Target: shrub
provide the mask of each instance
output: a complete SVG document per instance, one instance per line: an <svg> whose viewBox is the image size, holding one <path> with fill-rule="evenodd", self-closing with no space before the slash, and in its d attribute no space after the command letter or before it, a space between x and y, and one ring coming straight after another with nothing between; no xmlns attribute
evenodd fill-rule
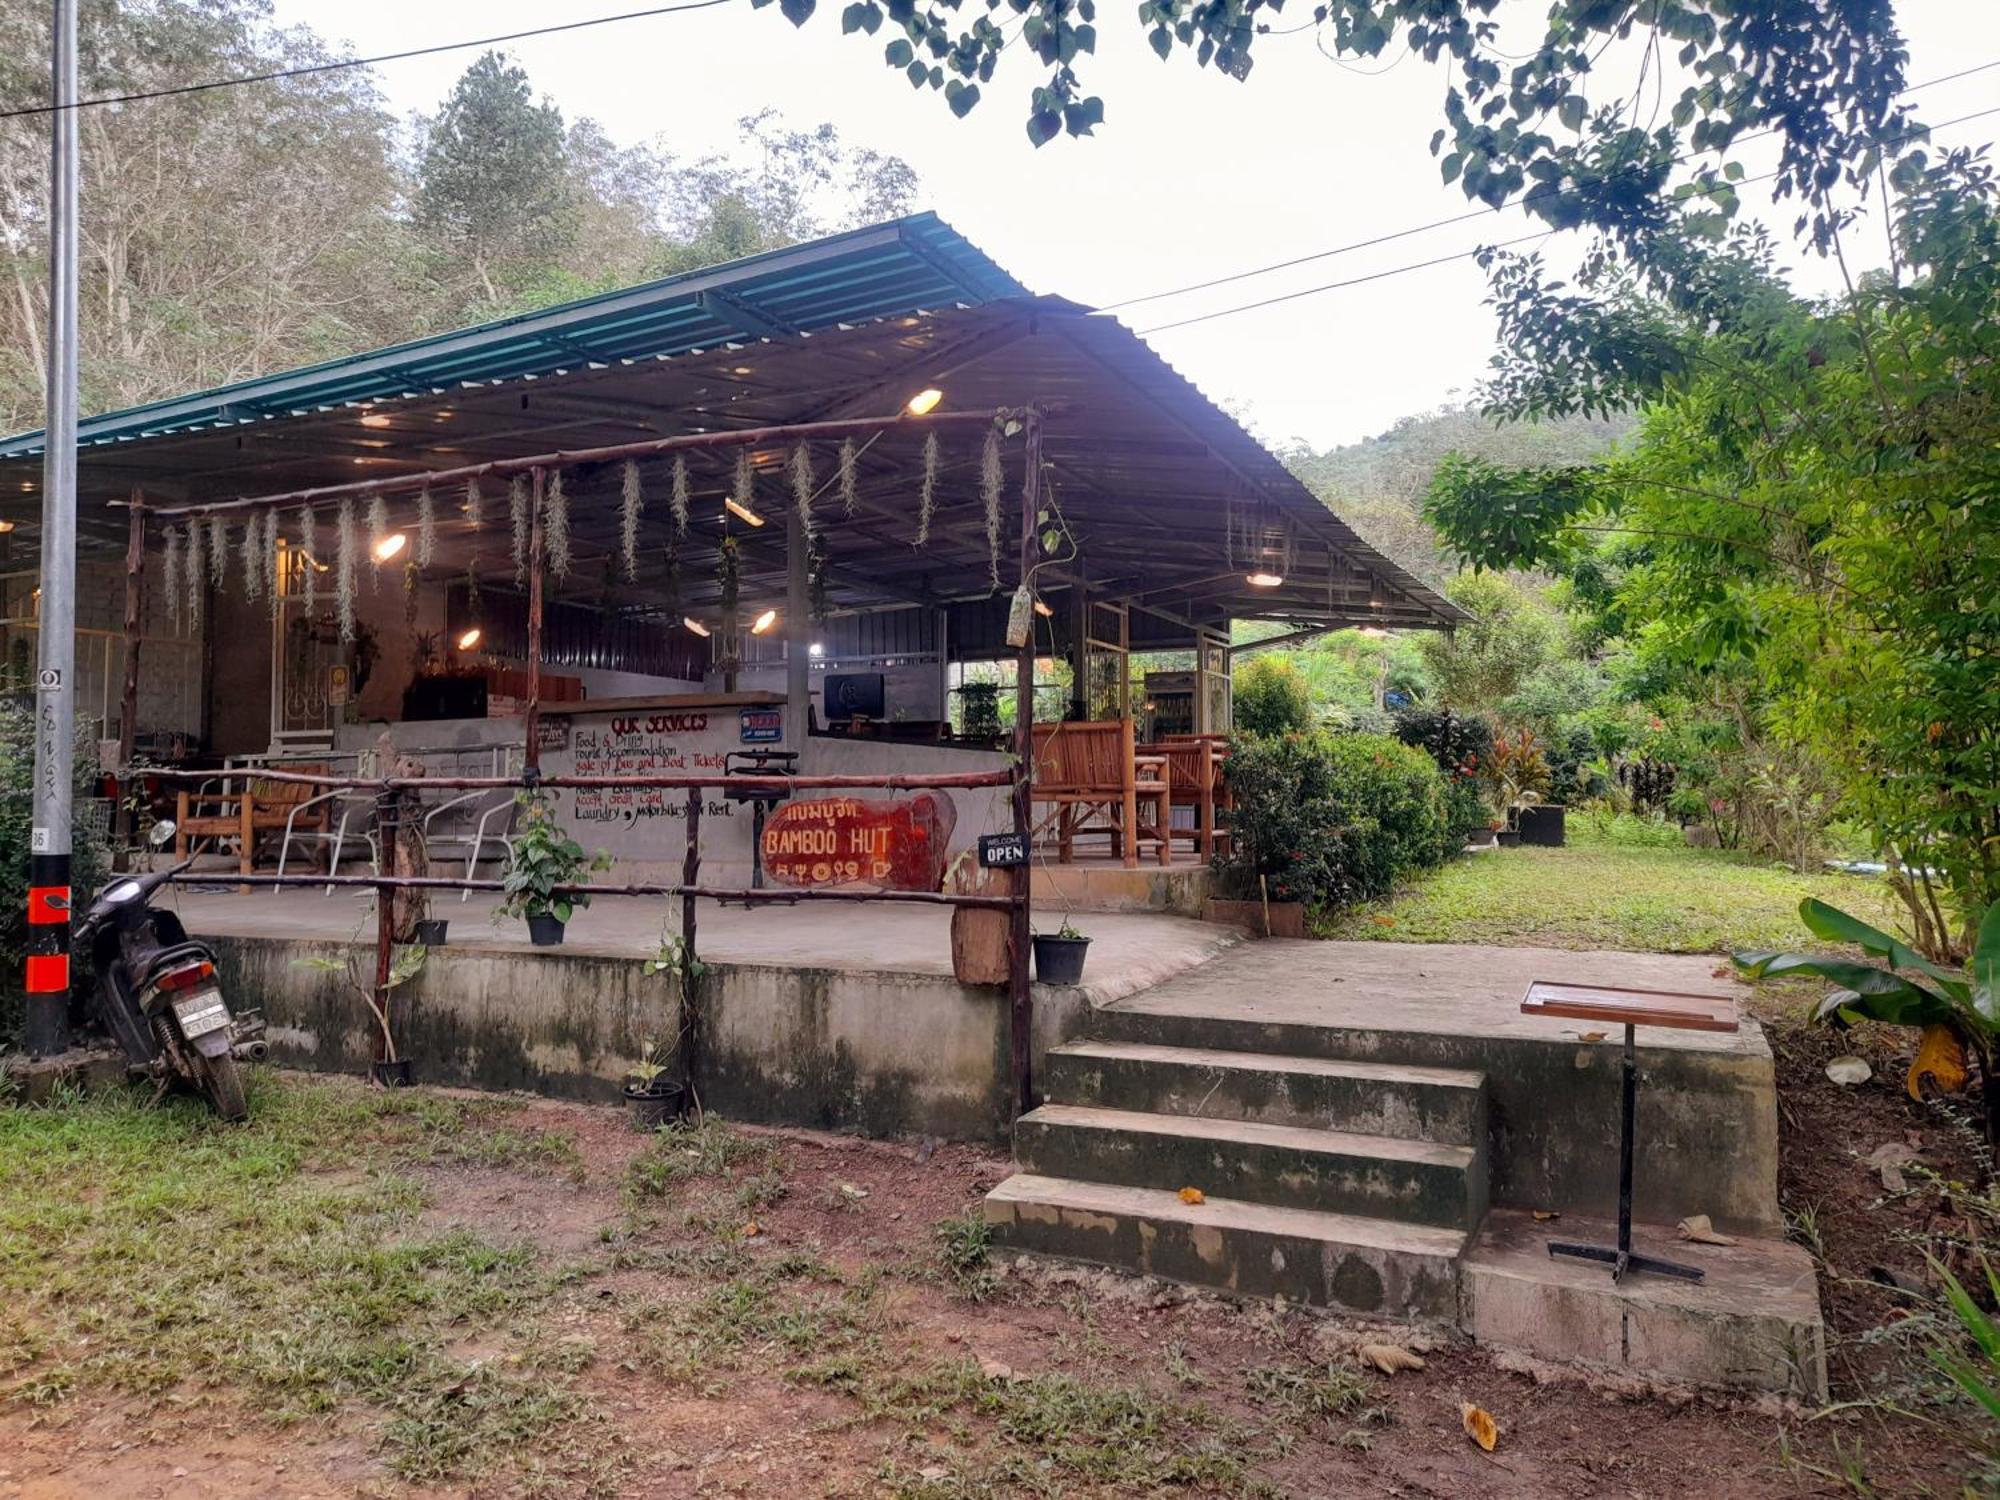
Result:
<svg viewBox="0 0 2000 1500"><path fill-rule="evenodd" d="M1227 771L1236 806L1227 818L1233 833L1231 854L1217 859L1218 881L1238 898L1255 898L1267 885L1270 899L1322 904L1385 896L1403 874L1440 863L1455 846L1446 781L1425 753L1382 735L1293 735L1239 742L1232 750Z"/></svg>
<svg viewBox="0 0 2000 1500"><path fill-rule="evenodd" d="M1410 708L1396 715L1394 733L1402 743L1424 749L1446 776L1472 777L1492 757L1493 727L1482 715L1457 713L1451 709Z"/></svg>
<svg viewBox="0 0 2000 1500"><path fill-rule="evenodd" d="M1273 654L1256 655L1235 670L1233 685L1234 723L1238 733L1267 737L1306 730L1313 726L1309 682L1289 657Z"/></svg>

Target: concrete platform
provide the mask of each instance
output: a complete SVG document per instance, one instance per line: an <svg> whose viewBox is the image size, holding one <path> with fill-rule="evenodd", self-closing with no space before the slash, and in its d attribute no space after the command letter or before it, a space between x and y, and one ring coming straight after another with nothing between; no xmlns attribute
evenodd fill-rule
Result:
<svg viewBox="0 0 2000 1500"><path fill-rule="evenodd" d="M951 976L948 910L906 906L809 903L750 911L703 900L697 909L706 1032L703 1103L729 1117L889 1134L917 1133L993 1141L1004 1139L1012 1117L1005 987L962 986ZM670 1044L681 1028L676 978L644 975L641 961L657 952L663 926L678 931L678 901L607 897L576 915L562 947L533 948L520 922L490 920L490 901L436 901L432 911L450 922L449 941L397 997L399 1044L422 1081L608 1101L650 1043ZM274 1058L287 1065L359 1073L372 1058L376 1038L344 976L300 966L301 959L355 954L372 973L373 895L343 890L234 891L184 891L175 898L188 929L215 942L229 993L266 1012ZM1207 961L1240 941L1236 933L1179 917L1131 914L1088 916L1078 922L1094 939L1082 987L1035 987L1035 1053L1075 1036L1091 1009Z"/></svg>
<svg viewBox="0 0 2000 1500"><path fill-rule="evenodd" d="M1166 866L1145 862L1130 870L1117 860L1090 859L1064 864L1038 857L1031 871L1031 896L1037 907L1044 910L1071 909L1078 912L1157 912L1201 918L1211 879L1206 861L1181 857Z"/></svg>
<svg viewBox="0 0 2000 1500"><path fill-rule="evenodd" d="M1564 1216L1557 1222L1537 1222L1525 1213L1494 1211L1462 1262L1463 1328L1480 1343L1633 1376L1694 1385L1770 1391L1818 1402L1827 1393L1824 1336L1812 1262L1803 1250L1780 1239L1748 1239L1727 1248L1680 1241L1670 1228L1635 1225L1635 1249L1704 1268L1700 1284L1646 1274L1615 1283L1605 1267L1547 1254L1548 1238L1615 1244L1616 1223Z"/></svg>
<svg viewBox="0 0 2000 1500"><path fill-rule="evenodd" d="M1616 1211L1619 1037L1584 1040L1605 1027L1520 1014L1520 997L1535 978L1740 996L1712 957L1463 946L1267 940L1245 944L1218 961L1111 1004L1092 1017L1093 1040L1466 1070L1486 1075L1494 1203L1604 1215ZM1640 1213L1667 1222L1703 1212L1729 1232L1778 1234L1775 1085L1769 1048L1758 1024L1747 1016L1737 1034L1638 1027L1641 1074L1636 1199Z"/></svg>

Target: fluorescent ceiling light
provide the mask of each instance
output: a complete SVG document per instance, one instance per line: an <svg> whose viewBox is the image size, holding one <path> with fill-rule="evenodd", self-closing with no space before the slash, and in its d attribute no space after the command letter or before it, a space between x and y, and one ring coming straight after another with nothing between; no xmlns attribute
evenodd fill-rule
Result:
<svg viewBox="0 0 2000 1500"><path fill-rule="evenodd" d="M913 395L906 403L906 409L911 415L922 416L933 410L943 400L943 392L936 388L926 388Z"/></svg>

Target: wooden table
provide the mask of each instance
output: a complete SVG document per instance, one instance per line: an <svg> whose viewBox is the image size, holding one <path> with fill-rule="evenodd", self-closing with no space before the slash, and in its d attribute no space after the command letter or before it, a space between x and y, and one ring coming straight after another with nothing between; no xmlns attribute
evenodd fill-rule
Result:
<svg viewBox="0 0 2000 1500"><path fill-rule="evenodd" d="M1631 1242L1633 1165L1635 1155L1637 1070L1634 1026L1639 1024L1716 1032L1736 1032L1739 1028L1736 1002L1728 997L1534 981L1529 986L1521 1004L1523 1013L1623 1025L1618 1241L1615 1247L1550 1240L1550 1256L1565 1256L1611 1264L1614 1280L1622 1280L1627 1271L1645 1271L1698 1282L1706 1274L1698 1267L1632 1253Z"/></svg>

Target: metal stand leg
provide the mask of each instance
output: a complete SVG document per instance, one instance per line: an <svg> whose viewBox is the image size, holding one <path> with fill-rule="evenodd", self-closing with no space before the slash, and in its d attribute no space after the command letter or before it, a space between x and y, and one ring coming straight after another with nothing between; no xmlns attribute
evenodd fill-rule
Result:
<svg viewBox="0 0 2000 1500"><path fill-rule="evenodd" d="M1599 1245L1552 1241L1548 1243L1549 1254L1607 1263L1612 1266L1614 1281L1621 1281L1629 1271L1648 1272L1694 1281L1705 1279L1701 1268L1633 1253L1631 1232L1636 1123L1637 1067L1634 1024L1625 1025L1621 1065L1622 1079L1619 1197L1616 1249Z"/></svg>

